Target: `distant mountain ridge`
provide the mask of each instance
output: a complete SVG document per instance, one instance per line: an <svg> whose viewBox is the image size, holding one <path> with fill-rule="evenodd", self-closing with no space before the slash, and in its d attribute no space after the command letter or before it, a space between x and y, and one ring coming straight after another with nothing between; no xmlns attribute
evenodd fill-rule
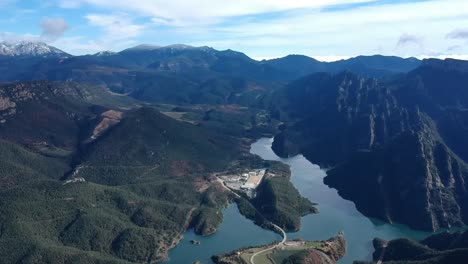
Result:
<svg viewBox="0 0 468 264"><path fill-rule="evenodd" d="M201 47L197 47L183 44L173 44L165 46L161 46L148 44L142 44L135 46L121 51L121 52L136 51L152 50L163 49L173 49L177 50L190 49L212 49L212 48L205 46Z"/></svg>
<svg viewBox="0 0 468 264"><path fill-rule="evenodd" d="M4 44L0 62L0 183L0 259L6 263L155 263L165 260L168 250L177 244L188 227L203 235L212 234L222 221L222 208L235 197L223 187L214 173L243 173L245 169L268 168L273 178L266 177L250 207L239 202L239 210L252 219L264 217L287 229L297 230L301 214L315 211L313 206L302 198L287 179L278 177L287 169L248 154L250 142L258 137L276 135L273 145L275 151L284 156L302 154L311 161L330 168L324 181L357 206L365 215L429 230L468 224L468 88L468 62L453 60L420 60L377 55L358 57L330 63L299 55L259 62L240 52L179 44L162 47L144 44L118 52L103 51L92 55L73 56L42 43L24 43L16 45Z"/></svg>
<svg viewBox="0 0 468 264"><path fill-rule="evenodd" d="M270 72L275 79L292 80L316 72L323 72L336 73L347 70L366 76L379 77L390 74L407 72L414 69L420 65L421 61L414 58L403 59L398 57L377 55L371 56L363 56L332 62L322 62L303 55L289 55L285 57L271 60L257 61L240 52L229 50L217 50L207 46L196 47L183 44L177 44L165 46L160 46L145 44L138 45L118 52L102 51L93 55L73 56L61 50L43 43L22 41L14 43L6 42L0 43L0 55L14 57L68 58L74 67L79 67L99 64L103 66L110 66L128 69L152 67L154 69L155 64L165 65L157 69L165 71L181 71L180 65L184 63L186 71L202 67L222 73L237 74L240 70L242 75L257 78ZM47 61L48 64L58 63L53 61Z"/></svg>
<svg viewBox="0 0 468 264"><path fill-rule="evenodd" d="M289 55L285 57L266 61L265 63L272 66L290 73L291 74L295 73L295 77L297 78L316 72L326 72L334 74L344 71L351 71L358 74L371 77L382 77L386 75L400 73L408 72L420 66L421 61L415 58L403 58L392 56L375 55L369 56L359 56L345 60L342 60L330 62L322 62L312 58L302 55Z"/></svg>
<svg viewBox="0 0 468 264"><path fill-rule="evenodd" d="M37 80L72 81L102 86L116 93L128 94L136 99L151 102L162 102L178 104L197 103L236 103L244 105L264 105L266 96L274 89L303 76L318 72L338 73L344 71L351 71L366 77L385 77L405 73L419 66L421 62L415 59L404 59L396 57L378 56L363 56L336 62L323 62L301 55L291 55L284 58L266 61L256 61L243 53L232 50L217 50L206 46L196 47L180 44L166 46L140 45L118 52L103 51L92 55L75 56L67 55L43 44L31 43L22 43L26 46L34 47L37 52L29 52L9 51L9 54L30 54L26 56L2 56L0 63L0 82ZM240 82L241 86L234 86Z"/></svg>

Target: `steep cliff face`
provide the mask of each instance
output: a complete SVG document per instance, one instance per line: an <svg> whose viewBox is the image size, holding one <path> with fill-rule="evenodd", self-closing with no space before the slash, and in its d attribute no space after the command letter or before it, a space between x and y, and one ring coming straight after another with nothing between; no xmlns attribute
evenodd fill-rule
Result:
<svg viewBox="0 0 468 264"><path fill-rule="evenodd" d="M329 171L325 183L338 189L342 196L355 202L359 210L367 215L377 217L390 222L394 221L404 223L416 228L431 230L436 230L442 227L463 225L467 219L466 196L466 187L465 180L468 175L467 165L448 149L446 145L431 134L431 126L424 126L418 130L403 132L382 148L357 153L347 161Z"/></svg>
<svg viewBox="0 0 468 264"><path fill-rule="evenodd" d="M80 136L81 130L87 130L89 126L94 125L94 119L109 106L118 107L131 105L131 101L122 96L113 95L103 88L69 82L32 81L0 85L0 138L20 143L36 149L53 146L70 150L77 146L77 140Z"/></svg>
<svg viewBox="0 0 468 264"><path fill-rule="evenodd" d="M283 131L276 139L273 149L280 154L284 154L295 147L309 158L322 164L331 165L344 161L358 149L371 149L376 146L385 144L395 135L409 128L410 124L414 122L407 109L399 107L396 99L389 87L384 86L374 79L361 78L349 72L333 76L326 74L317 74L291 84L284 92L284 98L279 102L287 115L286 119L295 122ZM313 147L314 151L310 151Z"/></svg>
<svg viewBox="0 0 468 264"><path fill-rule="evenodd" d="M438 64L455 63L429 61L413 72L386 82L358 77L350 73L344 73L334 76L323 74L314 75L293 83L279 94L277 101L286 124L272 146L279 155L286 156L301 153L314 163L332 167L325 182L339 191L342 196L355 202L359 210L367 215L407 224L413 227L431 230L456 225L461 225L468 222L467 180L468 172L467 160L468 134L467 95L468 73L455 67L443 67Z"/></svg>
<svg viewBox="0 0 468 264"><path fill-rule="evenodd" d="M398 239L387 241L378 238L374 239L374 246L375 250L373 254L374 261L380 261L383 263L401 264L406 263L416 263L420 264L431 263L446 263L448 264L465 263L468 256L468 246L467 242L468 232L458 232L456 233L442 233L431 236L424 240L420 241L415 241L407 239ZM364 262L354 262L357 263L366 263Z"/></svg>

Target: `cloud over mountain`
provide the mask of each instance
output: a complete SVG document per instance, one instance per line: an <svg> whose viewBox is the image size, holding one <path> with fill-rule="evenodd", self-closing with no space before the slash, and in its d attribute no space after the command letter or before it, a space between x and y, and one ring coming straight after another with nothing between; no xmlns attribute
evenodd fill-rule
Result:
<svg viewBox="0 0 468 264"><path fill-rule="evenodd" d="M20 36L29 35L41 36L41 31L30 27L31 23L39 24L50 14L67 19L61 23L43 23L42 41L47 36L48 41L61 48L71 50L76 54L95 53L101 49L117 51L127 46L143 43L162 45L177 43L212 46L218 49L234 49L251 54L256 57L278 57L293 53L297 53L325 57L347 57L362 54L378 54L416 57L446 55L461 55L468 54L468 46L464 45L456 49L448 49L454 46L460 46L465 39L468 31L461 26L465 24L468 13L468 0L401 0L397 1L383 0L247 0L229 1L207 0L192 1L182 0L141 0L137 1L123 0L47 0L37 4L35 0L25 4L10 4L0 15L0 27ZM15 0L0 0L0 2L15 2ZM21 10L28 11L27 15L21 15Z"/></svg>
<svg viewBox="0 0 468 264"><path fill-rule="evenodd" d="M409 45L415 45L422 46L423 43L423 39L420 37L415 35L407 34L406 33L401 35L397 43L397 47L401 47Z"/></svg>
<svg viewBox="0 0 468 264"><path fill-rule="evenodd" d="M62 18L46 18L41 21L40 26L42 30L41 38L46 41L48 41L52 42L63 36L64 33L69 27L65 20Z"/></svg>
<svg viewBox="0 0 468 264"><path fill-rule="evenodd" d="M453 31L447 34L447 38L452 39L467 40L468 42L468 28L461 28L459 29L453 30Z"/></svg>

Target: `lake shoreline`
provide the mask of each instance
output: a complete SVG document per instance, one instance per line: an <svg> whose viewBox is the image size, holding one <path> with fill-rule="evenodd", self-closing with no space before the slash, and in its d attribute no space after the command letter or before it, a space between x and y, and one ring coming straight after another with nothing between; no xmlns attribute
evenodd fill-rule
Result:
<svg viewBox="0 0 468 264"><path fill-rule="evenodd" d="M376 219L366 217L360 213L352 202L341 198L335 189L330 188L322 182L327 173L318 166L311 163L301 155L284 159L277 156L271 149L273 138L261 138L251 144L250 153L258 155L265 160L279 161L290 166L291 172L290 179L301 195L318 204L319 213L305 216L301 220L302 224L299 232L287 233L291 239L301 238L305 240L325 240L336 235L339 231L343 230L347 241L347 255L337 263L351 263L355 260L371 260L372 249L372 240L376 237L390 239L405 237L420 240L432 233L414 230L402 225L385 223ZM191 263L195 261L202 261L202 263L212 263L210 256L233 251L238 248L268 244L280 239L278 235L271 231L263 229L241 215L235 204L230 204L224 212L224 220L216 233L208 237L201 237L196 235L189 229L185 234L178 246L169 252L169 262L163 262L168 264L185 263ZM202 244L195 247L188 242L193 239L200 240ZM250 246L244 242L249 241Z"/></svg>

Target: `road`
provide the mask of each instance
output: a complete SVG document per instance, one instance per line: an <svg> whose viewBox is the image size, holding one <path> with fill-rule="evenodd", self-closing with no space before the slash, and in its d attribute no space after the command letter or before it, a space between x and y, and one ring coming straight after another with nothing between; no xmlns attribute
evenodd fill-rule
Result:
<svg viewBox="0 0 468 264"><path fill-rule="evenodd" d="M282 241L278 243L278 244L266 249L260 251L255 253L251 256L250 261L251 264L255 264L254 259L256 256L267 251L272 250L283 245L287 240L287 235L285 231L280 227L275 224L271 223L273 226L275 228L281 232L283 237ZM218 182L220 182L223 187L227 190L234 194L236 197L241 198L238 194L233 191L224 184L224 181L217 177L216 178Z"/></svg>
<svg viewBox="0 0 468 264"><path fill-rule="evenodd" d="M224 184L224 181L217 177L216 176L217 181L223 186L223 188L232 193L238 198L241 198L241 196L239 195Z"/></svg>
<svg viewBox="0 0 468 264"><path fill-rule="evenodd" d="M378 264L382 264L386 249L388 244L384 244L383 247L380 257L377 263Z"/></svg>
<svg viewBox="0 0 468 264"><path fill-rule="evenodd" d="M284 230L280 227L274 224L272 224L274 227L282 233L283 237L282 241L278 243L278 244L266 249L260 251L253 254L250 259L250 264L255 264L254 259L256 256L263 253L274 249L278 247L283 246L283 245L287 240L287 235Z"/></svg>

